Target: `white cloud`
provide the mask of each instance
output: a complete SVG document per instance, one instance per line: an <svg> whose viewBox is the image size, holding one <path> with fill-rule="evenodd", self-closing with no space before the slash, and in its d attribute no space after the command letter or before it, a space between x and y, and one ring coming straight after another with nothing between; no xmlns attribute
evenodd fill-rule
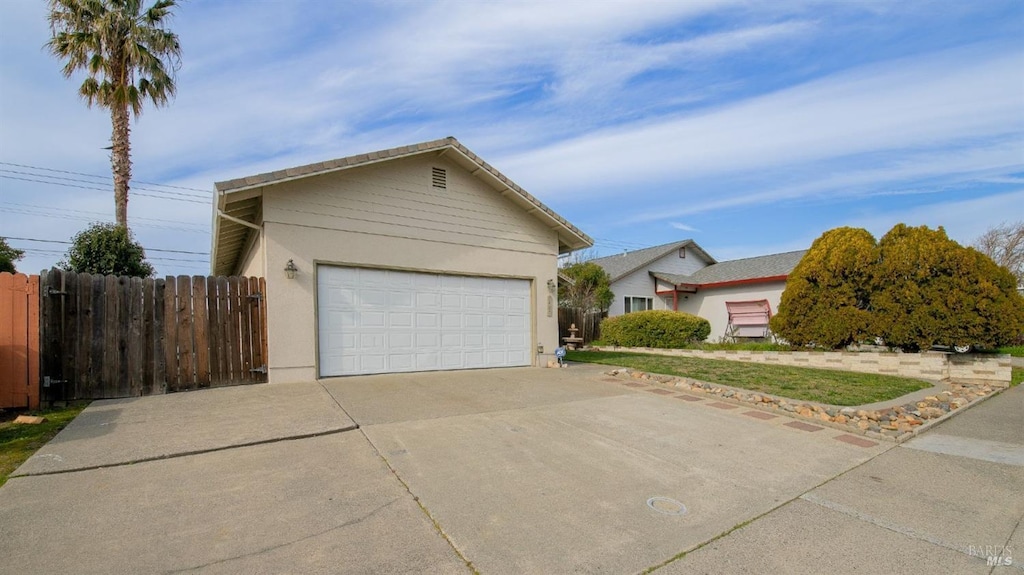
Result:
<svg viewBox="0 0 1024 575"><path fill-rule="evenodd" d="M678 222L670 222L669 224L672 228L684 231L693 232L699 232L700 230L691 226Z"/></svg>
<svg viewBox="0 0 1024 575"><path fill-rule="evenodd" d="M1024 123L1021 111L1024 88L1019 79L1019 71L1024 68L1024 52L984 52L974 48L861 68L720 108L614 128L503 159L501 164L563 194L593 196L596 192L615 193L620 186L734 174L875 152L903 150L1021 133Z"/></svg>
<svg viewBox="0 0 1024 575"><path fill-rule="evenodd" d="M897 223L904 223L911 226L927 225L932 228L943 226L950 237L963 245L969 245L992 226L1021 213L1024 205L1024 189L999 194L963 200L930 203L896 211L890 211L851 218L845 225L864 228L879 238Z"/></svg>
<svg viewBox="0 0 1024 575"><path fill-rule="evenodd" d="M942 192L942 186L934 184L922 189L891 189L905 183L938 178L946 185L977 179L987 180L986 174L1010 172L1024 168L1024 158L1020 155L1024 146L1024 139L1012 139L991 146L943 151L928 151L909 153L894 161L877 159L861 160L854 165L844 165L820 171L824 174L804 177L800 183L775 187L750 193L740 192L707 200L683 201L674 206L664 206L658 209L634 214L622 219L623 223L637 223L698 214L724 209L776 203L782 201L826 196L833 201L853 196L863 198L887 195L933 194ZM875 163L865 168L862 163Z"/></svg>

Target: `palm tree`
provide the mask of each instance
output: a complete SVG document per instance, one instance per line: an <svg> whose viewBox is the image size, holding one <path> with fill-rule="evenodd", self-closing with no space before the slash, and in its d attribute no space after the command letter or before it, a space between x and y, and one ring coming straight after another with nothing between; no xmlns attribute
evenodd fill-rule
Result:
<svg viewBox="0 0 1024 575"><path fill-rule="evenodd" d="M78 91L90 108L94 103L110 110L112 123L112 151L111 155L117 225L126 227L129 183L131 174L129 113L141 115L143 101L148 99L157 107L166 104L175 93L174 74L180 66L180 46L177 36L164 26L178 0L157 0L147 9L143 9L142 0L48 0L50 25L52 36L47 45L52 54L65 61L63 73L67 78L80 69L89 74Z"/></svg>

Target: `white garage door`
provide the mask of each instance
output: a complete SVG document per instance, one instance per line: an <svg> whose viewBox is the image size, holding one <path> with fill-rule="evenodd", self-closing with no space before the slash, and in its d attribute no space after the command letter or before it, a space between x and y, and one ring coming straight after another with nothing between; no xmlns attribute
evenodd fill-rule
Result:
<svg viewBox="0 0 1024 575"><path fill-rule="evenodd" d="M319 372L321 376L329 376L531 365L530 282L526 280L457 276L320 265L318 272Z"/></svg>

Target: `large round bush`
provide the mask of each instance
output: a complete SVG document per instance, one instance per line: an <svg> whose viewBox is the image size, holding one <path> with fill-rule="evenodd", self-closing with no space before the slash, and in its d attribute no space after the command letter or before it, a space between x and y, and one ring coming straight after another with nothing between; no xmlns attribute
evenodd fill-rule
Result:
<svg viewBox="0 0 1024 575"><path fill-rule="evenodd" d="M687 313L658 310L650 310L630 313L604 320L601 324L602 339L612 345L627 347L682 348L690 344L704 340L709 334L711 329L708 320Z"/></svg>
<svg viewBox="0 0 1024 575"><path fill-rule="evenodd" d="M789 276L776 315L769 320L772 332L778 337L796 346L811 344L822 347L837 349L872 337L872 314L870 310L870 280L878 258L875 238L864 229L843 227L828 231L816 240Z"/></svg>

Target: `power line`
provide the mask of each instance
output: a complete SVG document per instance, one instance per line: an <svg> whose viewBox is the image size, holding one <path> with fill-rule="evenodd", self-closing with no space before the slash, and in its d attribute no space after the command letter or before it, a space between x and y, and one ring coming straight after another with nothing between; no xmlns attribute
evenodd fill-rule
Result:
<svg viewBox="0 0 1024 575"><path fill-rule="evenodd" d="M0 165L5 165L30 169L46 171L58 173L104 179L110 177L103 175L97 175L65 170L7 162L0 162ZM137 183L169 188L202 192L209 195L211 190L205 190L197 188L140 181L137 181Z"/></svg>
<svg viewBox="0 0 1024 575"><path fill-rule="evenodd" d="M97 219L93 216L82 216L70 214L48 213L22 208L12 208L0 206L0 212L4 212L52 218L85 221L94 221ZM153 223L143 223L136 224L141 227L157 228L162 229L188 232L210 234L209 230L194 228L187 228L171 226L165 226ZM103 215L106 221L111 221L111 217L107 215Z"/></svg>
<svg viewBox="0 0 1024 575"><path fill-rule="evenodd" d="M72 188L103 191L108 192L112 191L112 188L101 188L93 186L87 186L51 181L41 180L0 174L0 178L47 184L57 186ZM209 204L210 200L205 200L190 199L182 197L171 197L141 192L134 192L132 195L175 201L204 204ZM43 178L48 176L39 176ZM168 194L173 192L164 192Z"/></svg>
<svg viewBox="0 0 1024 575"><path fill-rule="evenodd" d="M173 262L184 262L202 265L208 265L209 261L190 259L152 257L146 257L146 261ZM35 248L23 248L20 250L31 254L48 255L64 255L65 252L58 250Z"/></svg>
<svg viewBox="0 0 1024 575"><path fill-rule="evenodd" d="M65 212L75 214L83 214L109 218L110 214L103 212L98 212L78 209L66 208L9 202L0 202L0 205L16 207L20 209L29 209L49 211ZM138 216L134 216L132 220L149 221L160 223L172 223L193 226L199 228L205 228L205 224L200 224L193 222L178 220L172 220L161 218L149 218Z"/></svg>
<svg viewBox="0 0 1024 575"><path fill-rule="evenodd" d="M209 252L201 252L178 250L174 250L142 247L146 251L186 254L197 255L209 255ZM70 244L74 243L69 241L51 240L29 238L11 237L9 236L4 239L10 240L25 241L48 243Z"/></svg>
<svg viewBox="0 0 1024 575"><path fill-rule="evenodd" d="M15 170L4 169L0 168L0 172L45 178L55 180L61 180L79 183L92 184L97 184L97 182L75 178L71 178L26 172ZM204 195L177 192L137 186L132 186L130 190L134 191L138 190L149 191L177 196L200 198L210 198L211 194L202 194Z"/></svg>

